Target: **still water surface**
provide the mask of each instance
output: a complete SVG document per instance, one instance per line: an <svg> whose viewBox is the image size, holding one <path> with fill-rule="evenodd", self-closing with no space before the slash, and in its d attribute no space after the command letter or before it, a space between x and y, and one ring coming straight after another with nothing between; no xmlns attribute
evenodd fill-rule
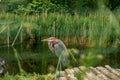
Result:
<svg viewBox="0 0 120 80"><path fill-rule="evenodd" d="M47 43L37 42L36 43L28 44L29 43L20 44L16 44L14 47L17 52L18 58L20 62L22 68L27 72L32 72L30 73L37 72L35 73L45 74L49 72L54 72L54 71L56 67L58 58L52 53L51 52L48 48ZM67 46L67 48L74 48L79 50L79 53L75 55L76 60L77 58L78 64L71 63L71 67L74 66L78 66L83 64L80 62L79 61L81 57L81 54L86 54L90 52L93 53L91 52L96 52L97 54L101 54L103 58L102 60L98 62L94 65L91 66L99 66L99 65L103 66L105 65L109 65L113 67L119 67L120 69L120 50L115 48L116 49L111 48L103 49L92 49L94 48L90 49L89 48L85 49L82 49L82 48L78 46L73 45L71 46ZM4 59L6 63L7 69L10 75L11 74L15 74L19 72L19 68L17 58L15 55L15 53L12 47L8 48L9 47L0 47L0 58ZM86 63L88 61L84 60L83 60L84 62L82 63ZM94 61L96 60L93 60L97 58L93 58L92 62L93 61Z"/></svg>

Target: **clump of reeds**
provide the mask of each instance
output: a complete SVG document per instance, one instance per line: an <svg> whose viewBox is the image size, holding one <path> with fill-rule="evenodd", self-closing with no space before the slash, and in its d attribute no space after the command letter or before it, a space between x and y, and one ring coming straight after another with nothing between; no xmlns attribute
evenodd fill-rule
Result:
<svg viewBox="0 0 120 80"><path fill-rule="evenodd" d="M119 30L120 30L118 21L115 17L111 12L104 14L97 12L93 14L92 13L86 16L83 16L76 13L73 15L66 13L67 14L57 13L49 13L45 12L39 15L16 15L8 13L0 14L0 19L7 21L5 22L13 21L13 23L0 25L1 27L0 33L1 37L2 38L6 39L8 31L7 28L8 27L10 28L9 33L10 42L12 43L15 38L16 35L19 30L19 29L22 24L22 28L18 36L17 40L21 39L22 37L23 40L28 36L32 38L43 36L51 36L55 35L59 38L63 39L66 44L70 44L72 43L78 45L93 47L98 46L96 47L101 47L116 46L119 42L119 37L120 35ZM3 29L5 30L2 31L2 28ZM6 28L6 29L3 28L7 27ZM19 38L20 36L21 38Z"/></svg>

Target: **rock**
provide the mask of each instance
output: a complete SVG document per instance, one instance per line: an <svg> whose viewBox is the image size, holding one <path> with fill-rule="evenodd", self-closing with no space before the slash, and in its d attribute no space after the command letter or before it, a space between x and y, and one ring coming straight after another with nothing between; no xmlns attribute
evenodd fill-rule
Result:
<svg viewBox="0 0 120 80"><path fill-rule="evenodd" d="M73 75L75 74L68 74L68 80L77 80L77 78Z"/></svg>
<svg viewBox="0 0 120 80"><path fill-rule="evenodd" d="M6 71L5 61L4 60L0 58L0 77L4 75L5 74L7 70Z"/></svg>
<svg viewBox="0 0 120 80"><path fill-rule="evenodd" d="M60 77L55 80L69 80L65 77Z"/></svg>

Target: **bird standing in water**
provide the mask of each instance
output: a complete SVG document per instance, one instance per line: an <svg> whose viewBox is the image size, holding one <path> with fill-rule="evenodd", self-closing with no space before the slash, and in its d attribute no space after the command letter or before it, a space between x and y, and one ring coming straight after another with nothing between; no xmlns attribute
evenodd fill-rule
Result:
<svg viewBox="0 0 120 80"><path fill-rule="evenodd" d="M62 41L61 40L54 37L49 37L51 38L44 39L41 41L47 41L48 42L48 46L51 51L56 54L57 57L59 58L57 68L58 70L58 66L61 66L61 62L63 66L67 66L69 63L69 58L68 60L69 55L66 47Z"/></svg>

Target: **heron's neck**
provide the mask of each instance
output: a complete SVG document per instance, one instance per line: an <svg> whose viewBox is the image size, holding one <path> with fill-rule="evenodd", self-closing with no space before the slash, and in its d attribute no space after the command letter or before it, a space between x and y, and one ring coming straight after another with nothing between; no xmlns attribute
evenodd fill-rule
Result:
<svg viewBox="0 0 120 80"><path fill-rule="evenodd" d="M48 43L51 48L55 48L53 47L58 43L56 42L50 42Z"/></svg>

